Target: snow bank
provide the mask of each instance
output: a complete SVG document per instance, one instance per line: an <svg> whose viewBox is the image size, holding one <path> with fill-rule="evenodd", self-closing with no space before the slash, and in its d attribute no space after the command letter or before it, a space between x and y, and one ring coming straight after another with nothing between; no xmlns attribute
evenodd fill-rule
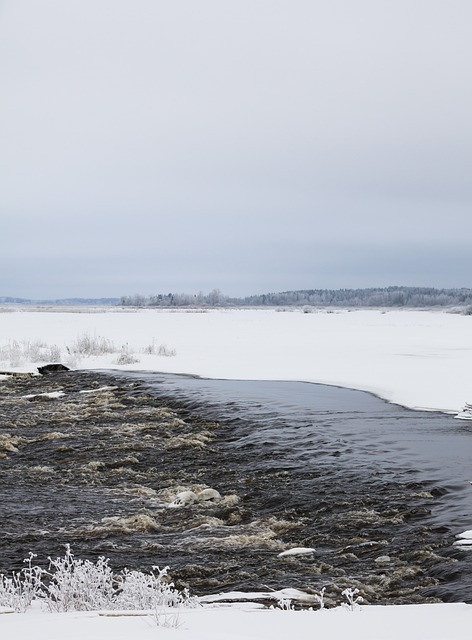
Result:
<svg viewBox="0 0 472 640"><path fill-rule="evenodd" d="M73 364L78 368L112 368L194 374L202 377L236 379L297 380L322 383L368 391L390 401L410 407L456 412L472 397L469 374L472 358L472 317L436 311L394 311L368 310L307 313L297 310L282 312L274 310L216 310L201 312L154 310L123 311L106 309L99 312L21 311L0 314L0 348L15 341L40 342L59 346L64 361L73 342L85 334L105 338L115 344L116 352L99 356L83 357ZM5 358L0 364L0 370L35 370L36 362L9 363ZM136 362L118 364L120 352L135 355ZM161 353L176 354L171 357L157 354L161 346Z"/></svg>
<svg viewBox="0 0 472 640"><path fill-rule="evenodd" d="M184 610L180 613L177 628L158 627L154 616L130 615L128 611L126 616L101 616L98 612L53 614L36 611L19 614L0 615L0 637L10 640L84 640L135 640L154 640L161 637L176 640L272 640L327 638L334 640L399 640L411 640L419 638L430 640L459 640L467 635L472 623L472 606L461 604L442 604L437 605L368 606L352 611L341 608L331 610L299 611L264 610L248 605ZM160 614L160 624L165 623L165 615Z"/></svg>

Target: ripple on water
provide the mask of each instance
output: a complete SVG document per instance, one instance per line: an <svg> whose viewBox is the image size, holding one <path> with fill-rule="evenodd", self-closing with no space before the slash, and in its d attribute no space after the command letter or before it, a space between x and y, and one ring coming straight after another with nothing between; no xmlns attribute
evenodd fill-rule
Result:
<svg viewBox="0 0 472 640"><path fill-rule="evenodd" d="M152 564L171 565L176 582L201 594L219 590L290 586L315 591L327 584L334 595L347 587L358 587L369 602L421 602L436 598L466 600L472 591L469 555L452 546L454 535L467 527L471 503L465 490L469 431L455 429L456 449L452 446L447 417L413 412L385 403L366 394L299 383L240 383L155 375L111 375L73 372L40 378L14 378L3 384L0 481L5 498L0 506L2 533L0 540L0 572L19 568L30 550L42 558L63 552L61 545L71 542L75 554L93 558L106 553L114 567L148 569ZM314 548L313 554L278 557L285 549ZM182 493L193 494L193 499L169 509ZM455 481L447 479L453 467Z"/></svg>

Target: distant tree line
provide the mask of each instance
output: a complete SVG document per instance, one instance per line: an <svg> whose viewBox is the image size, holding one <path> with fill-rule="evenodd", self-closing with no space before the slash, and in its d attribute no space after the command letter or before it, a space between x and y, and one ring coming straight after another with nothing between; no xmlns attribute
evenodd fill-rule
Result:
<svg viewBox="0 0 472 640"><path fill-rule="evenodd" d="M472 289L443 289L393 286L384 288L321 290L304 290L265 294L246 298L246 304L262 306L298 306L308 305L312 306L333 307L345 306L354 307L403 307L460 306L472 304Z"/></svg>
<svg viewBox="0 0 472 640"><path fill-rule="evenodd" d="M201 292L197 294L174 293L151 295L147 297L139 294L121 297L119 304L123 306L146 307L232 307L239 306L262 307L301 307L305 306L318 307L447 307L459 306L463 307L472 306L472 289L465 288L457 289L437 289L433 288L392 286L384 288L350 289L314 289L268 293L240 298L229 297L222 294L217 288L206 294Z"/></svg>
<svg viewBox="0 0 472 640"><path fill-rule="evenodd" d="M174 293L151 295L147 297L139 294L120 297L120 306L147 307L201 307L230 306L230 299L222 294L219 289L213 289L210 293L206 294L199 292L198 294Z"/></svg>
<svg viewBox="0 0 472 640"><path fill-rule="evenodd" d="M72 306L83 305L85 306L90 305L114 306L119 304L120 302L119 298L75 298L53 299L30 299L7 296L0 296L0 304L31 305L41 305L64 306L68 305Z"/></svg>

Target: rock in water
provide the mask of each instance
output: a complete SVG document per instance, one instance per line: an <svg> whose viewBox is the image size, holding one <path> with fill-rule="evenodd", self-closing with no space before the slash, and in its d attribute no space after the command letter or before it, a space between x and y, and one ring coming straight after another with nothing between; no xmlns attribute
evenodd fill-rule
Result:
<svg viewBox="0 0 472 640"><path fill-rule="evenodd" d="M70 369L66 366L62 364L58 363L53 363L55 364L48 364L37 368L39 373L43 375L58 372L69 371Z"/></svg>

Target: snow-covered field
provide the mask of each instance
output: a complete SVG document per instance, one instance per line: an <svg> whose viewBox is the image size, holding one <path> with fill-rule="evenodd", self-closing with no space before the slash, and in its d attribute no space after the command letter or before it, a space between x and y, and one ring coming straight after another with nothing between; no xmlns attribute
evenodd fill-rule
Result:
<svg viewBox="0 0 472 640"><path fill-rule="evenodd" d="M0 313L0 369L35 370L36 364L16 353L11 357L12 345L41 342L59 347L61 360L75 368L117 368L194 374L209 378L291 380L311 381L370 391L390 401L412 408L425 408L456 412L472 397L469 375L472 359L472 317L452 313L409 310L392 311L368 310L304 313L300 310L281 312L273 310L225 310L199 311L123 310L114 309L67 312L60 309L52 311L15 311ZM93 340L105 339L113 343L116 352L92 357L70 354L75 342L85 336ZM117 364L121 355L133 355L137 362L122 365Z"/></svg>
<svg viewBox="0 0 472 640"><path fill-rule="evenodd" d="M255 609L251 606L185 610L181 612L177 628L158 627L153 616L138 616L106 617L94 612L86 613L47 613L36 611L19 614L0 615L0 637L5 640L151 640L162 638L173 640L262 640L313 639L317 638L333 640L451 640L469 637L472 620L472 606L463 604L435 605L372 606L353 611L338 609L318 611L291 611Z"/></svg>
<svg viewBox="0 0 472 640"><path fill-rule="evenodd" d="M196 374L204 377L312 381L370 391L388 400L410 407L458 412L467 400L472 401L469 373L472 359L472 317L441 312L368 310L307 313L297 310L282 312L271 310L217 310L204 312L140 310L12 310L4 310L0 315L0 370L32 371L51 355L76 368L114 368ZM153 616L104 617L95 612L51 614L33 609L26 614L0 614L0 638L7 640L72 640L86 637L90 640L168 637L196 640L311 638L381 640L390 638L444 640L467 637L472 625L472 606L460 604L397 606L366 606L351 612L343 608L326 611L304 611L260 610L250 605L234 607L216 606L181 611L179 628L158 627ZM107 353L88 355L87 346L102 346Z"/></svg>

